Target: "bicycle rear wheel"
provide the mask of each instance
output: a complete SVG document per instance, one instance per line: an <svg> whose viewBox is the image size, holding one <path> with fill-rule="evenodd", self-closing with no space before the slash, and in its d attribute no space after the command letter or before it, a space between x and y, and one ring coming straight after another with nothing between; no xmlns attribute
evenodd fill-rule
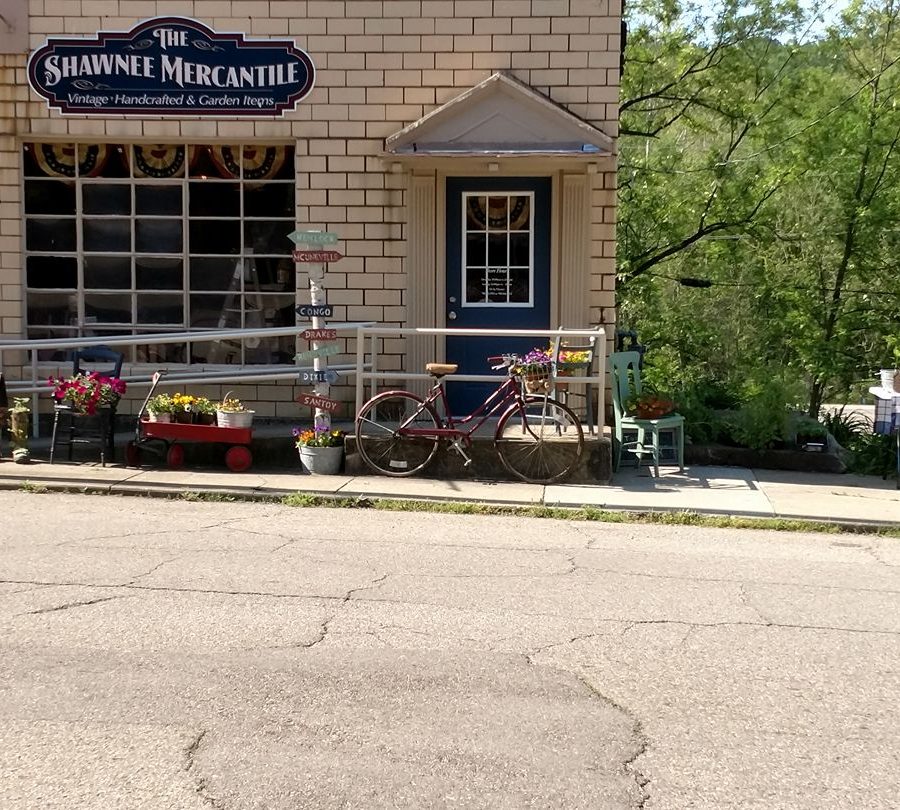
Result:
<svg viewBox="0 0 900 810"><path fill-rule="evenodd" d="M432 459L438 449L439 439L435 436L410 436L398 431L399 427L436 430L439 425L438 417L429 405L413 394L401 391L381 393L368 401L361 409L356 420L356 440L359 453L368 466L377 472L390 476L401 477L410 476L423 469Z"/></svg>
<svg viewBox="0 0 900 810"><path fill-rule="evenodd" d="M581 456L584 442L583 431L578 417L568 407L553 399L537 397L525 397L522 405L514 405L500 419L495 436L495 447L504 465L512 474L525 481L537 483L549 483L563 479L575 469Z"/></svg>

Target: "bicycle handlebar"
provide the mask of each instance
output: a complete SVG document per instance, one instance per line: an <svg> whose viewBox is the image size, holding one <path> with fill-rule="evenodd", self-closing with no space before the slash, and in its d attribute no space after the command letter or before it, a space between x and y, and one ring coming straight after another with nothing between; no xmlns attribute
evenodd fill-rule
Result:
<svg viewBox="0 0 900 810"><path fill-rule="evenodd" d="M491 365L492 370L499 370L505 368L510 368L518 363L518 355L512 354L504 354L497 356L490 356L486 358L490 364L499 361L501 362L497 365Z"/></svg>

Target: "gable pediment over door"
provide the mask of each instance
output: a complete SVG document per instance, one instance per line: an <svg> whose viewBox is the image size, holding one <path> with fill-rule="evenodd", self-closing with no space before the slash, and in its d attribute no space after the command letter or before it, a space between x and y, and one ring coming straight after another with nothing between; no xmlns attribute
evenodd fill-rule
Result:
<svg viewBox="0 0 900 810"><path fill-rule="evenodd" d="M613 141L609 136L519 80L502 73L495 73L487 79L386 139L385 148L388 155L410 157L491 155L506 156L552 155L594 158L612 153Z"/></svg>

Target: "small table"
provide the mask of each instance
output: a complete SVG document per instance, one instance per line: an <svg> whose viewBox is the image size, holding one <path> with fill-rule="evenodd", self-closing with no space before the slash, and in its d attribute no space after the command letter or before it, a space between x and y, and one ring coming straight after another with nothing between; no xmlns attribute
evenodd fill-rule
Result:
<svg viewBox="0 0 900 810"><path fill-rule="evenodd" d="M874 432L881 435L889 435L894 434L896 438L896 446L895 450L896 464L897 488L900 489L900 392L893 391L879 386L869 387L869 393L875 397L875 409Z"/></svg>

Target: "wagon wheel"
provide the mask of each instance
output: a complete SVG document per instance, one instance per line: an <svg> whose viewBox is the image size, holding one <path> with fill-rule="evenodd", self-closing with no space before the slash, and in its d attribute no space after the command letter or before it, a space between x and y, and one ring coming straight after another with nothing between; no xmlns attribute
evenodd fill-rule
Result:
<svg viewBox="0 0 900 810"><path fill-rule="evenodd" d="M136 442L130 441L127 445L125 451L125 461L126 467L140 467L141 465L142 454L140 449Z"/></svg>
<svg viewBox="0 0 900 810"><path fill-rule="evenodd" d="M180 445L176 444L172 444L168 449L166 456L166 463L169 468L175 470L182 468L184 464L184 448Z"/></svg>
<svg viewBox="0 0 900 810"><path fill-rule="evenodd" d="M242 472L250 468L252 464L252 454L249 448L245 446L237 445L229 448L226 453L225 460L228 469L234 472Z"/></svg>

